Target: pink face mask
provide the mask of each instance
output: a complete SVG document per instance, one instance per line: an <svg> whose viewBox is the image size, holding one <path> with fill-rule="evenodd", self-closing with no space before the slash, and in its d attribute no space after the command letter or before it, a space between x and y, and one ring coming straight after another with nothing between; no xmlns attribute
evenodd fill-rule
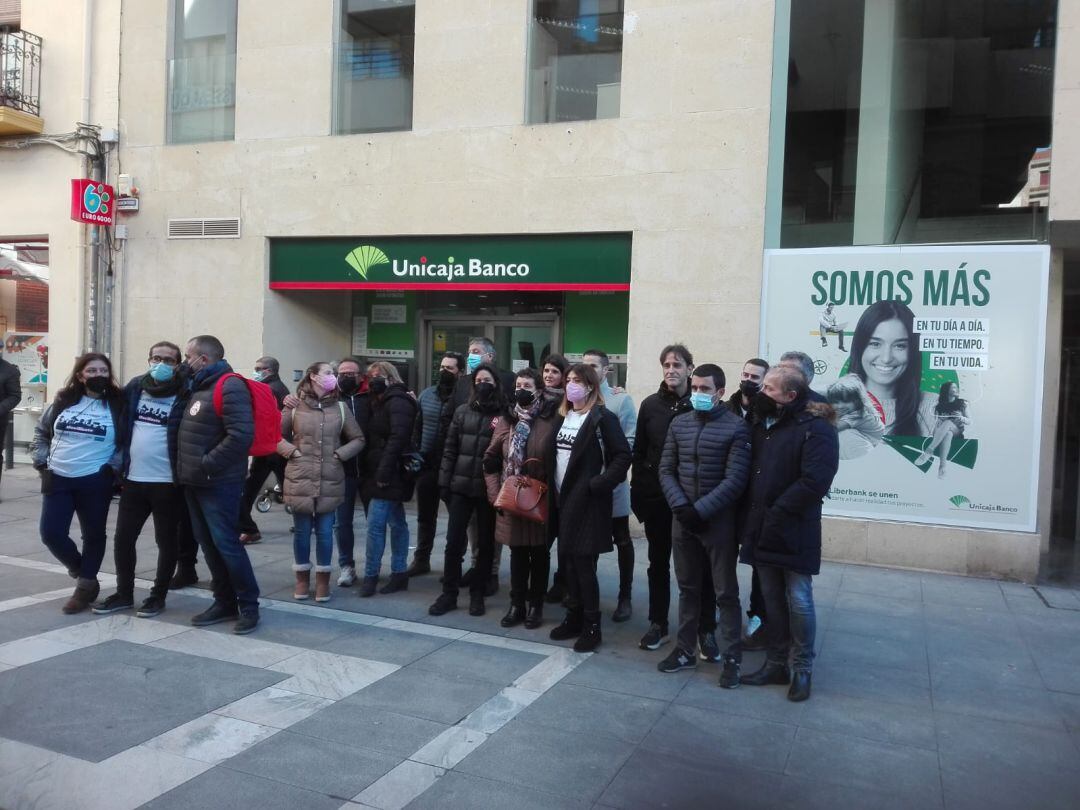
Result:
<svg viewBox="0 0 1080 810"><path fill-rule="evenodd" d="M579 383L571 382L566 385L565 391L567 400L574 404L580 403L586 399L589 393L587 388Z"/></svg>
<svg viewBox="0 0 1080 810"><path fill-rule="evenodd" d="M333 375L320 375L316 378L320 387L325 394L333 391L337 388L337 378Z"/></svg>

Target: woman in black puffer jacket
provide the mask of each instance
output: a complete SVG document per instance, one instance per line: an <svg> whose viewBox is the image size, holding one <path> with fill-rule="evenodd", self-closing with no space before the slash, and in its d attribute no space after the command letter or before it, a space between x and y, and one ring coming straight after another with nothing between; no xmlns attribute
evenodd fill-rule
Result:
<svg viewBox="0 0 1080 810"><path fill-rule="evenodd" d="M490 571L493 561L495 529L495 511L488 501L483 470L483 460L495 428L508 410L497 370L486 364L478 367L472 377L469 401L455 410L448 432L439 476L440 496L449 509L444 563L443 592L428 610L431 615L441 615L456 608L462 561L468 545L467 529L474 512L477 518L477 539L478 555L475 567L477 571ZM485 613L484 594L487 583L487 577L477 576L470 585L470 615L479 616Z"/></svg>

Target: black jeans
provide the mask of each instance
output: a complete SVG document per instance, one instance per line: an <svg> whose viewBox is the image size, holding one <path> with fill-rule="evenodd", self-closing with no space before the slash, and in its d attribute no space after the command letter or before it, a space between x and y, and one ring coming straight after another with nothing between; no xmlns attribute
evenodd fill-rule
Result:
<svg viewBox="0 0 1080 810"><path fill-rule="evenodd" d="M538 546L511 546L510 551L510 569L511 581L510 600L513 605L536 604L542 603L547 585L550 562L550 554L546 545Z"/></svg>
<svg viewBox="0 0 1080 810"><path fill-rule="evenodd" d="M649 513L644 521L644 525L648 546L649 622L667 627L671 597L671 571L673 516L666 504L658 502L650 505ZM701 592L702 608L699 624L699 632L713 632L716 627L714 604L715 594L711 566L704 566Z"/></svg>
<svg viewBox="0 0 1080 810"><path fill-rule="evenodd" d="M563 572L568 594L568 608L571 614L580 614L587 622L600 622L599 586L596 571L598 554L586 555L567 554L562 557Z"/></svg>
<svg viewBox="0 0 1080 810"><path fill-rule="evenodd" d="M277 455L252 457L249 473L244 484L239 521L239 529L241 533L252 534L259 532L258 526L254 521L251 513L253 506L269 475L273 472L278 482L283 487L285 459Z"/></svg>
<svg viewBox="0 0 1080 810"><path fill-rule="evenodd" d="M476 570L482 572L491 570L494 552L495 511L485 497L470 497L453 492L450 499L448 514L448 524L444 559L443 592L457 598L464 556L468 548L468 527L472 516L476 514L478 555L476 565ZM470 592L484 595L488 582L485 576L474 576L470 586Z"/></svg>
<svg viewBox="0 0 1080 810"><path fill-rule="evenodd" d="M619 573L619 599L630 599L632 592L633 572L635 561L634 547L631 538L629 524L629 516L613 517L613 540L617 554Z"/></svg>
<svg viewBox="0 0 1080 810"><path fill-rule="evenodd" d="M180 568L194 568L198 560L198 544L193 531L190 512L187 508L182 508L178 517L177 548L177 563ZM182 503L186 504L183 486L178 488L178 496Z"/></svg>
<svg viewBox="0 0 1080 810"><path fill-rule="evenodd" d="M756 566L752 566L752 574L751 591L747 616L752 617L757 616L763 624L766 621L767 613L765 602L761 589L760 577Z"/></svg>
<svg viewBox="0 0 1080 810"><path fill-rule="evenodd" d="M151 596L166 598L169 582L176 565L178 546L177 542L181 514L187 510L180 489L171 483L145 483L126 480L120 497L114 541L114 557L116 568L117 592L128 599L133 597L135 572L137 560L136 545L139 536L148 518L153 515L155 541L158 549L157 566Z"/></svg>
<svg viewBox="0 0 1080 810"><path fill-rule="evenodd" d="M435 540L439 503L438 470L432 469L424 469L416 480L417 543L413 559L428 560L432 552Z"/></svg>
<svg viewBox="0 0 1080 810"><path fill-rule="evenodd" d="M692 533L680 526L675 528L674 551L675 572L679 588L679 625L676 644L685 652L693 654L696 648L698 633L710 632L716 628L716 608L719 608L721 637L719 646L723 654L741 662L741 614L737 574L738 544L733 536L721 540L708 536L708 530L702 534ZM711 571L708 593L705 588L706 575ZM711 586L714 582L720 584L713 595Z"/></svg>

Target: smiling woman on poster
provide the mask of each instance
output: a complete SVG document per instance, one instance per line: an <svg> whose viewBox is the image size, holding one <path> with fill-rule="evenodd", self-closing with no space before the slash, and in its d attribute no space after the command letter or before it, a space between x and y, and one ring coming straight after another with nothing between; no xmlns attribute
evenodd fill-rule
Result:
<svg viewBox="0 0 1080 810"><path fill-rule="evenodd" d="M937 398L932 394L924 394L920 389L922 354L918 346L918 336L913 330L914 314L906 305L896 300L881 300L868 307L859 319L852 341L850 371L859 377L874 403L884 415L885 435L918 436L932 436L935 421L933 413Z"/></svg>

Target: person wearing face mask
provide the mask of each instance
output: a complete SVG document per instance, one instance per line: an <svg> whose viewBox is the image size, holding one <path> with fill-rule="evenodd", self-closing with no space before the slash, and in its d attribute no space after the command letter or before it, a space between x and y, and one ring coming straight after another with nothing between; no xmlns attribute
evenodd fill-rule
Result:
<svg viewBox="0 0 1080 810"><path fill-rule="evenodd" d="M768 362L760 358L751 358L744 363L740 376L739 388L728 400L728 406L734 414L749 422L753 421L753 405L754 399L769 368ZM765 605L761 592L758 574L754 568L751 580L751 591L747 616L746 632L742 642L743 651L760 650L765 648L767 634L764 628L766 618Z"/></svg>
<svg viewBox="0 0 1080 810"><path fill-rule="evenodd" d="M106 549L106 523L115 481L122 462L120 448L124 442L123 400L120 390L113 381L111 363L104 354L90 352L79 357L66 383L43 413L36 427L30 450L34 467L41 474L43 495L40 528L42 542L77 582L73 595L62 608L64 613L73 614L87 609L99 595L100 587L97 577ZM69 535L72 521L77 514L82 532L82 548L77 547Z"/></svg>
<svg viewBox="0 0 1080 810"><path fill-rule="evenodd" d="M21 400L22 394L20 377L21 373L17 366L0 357L0 473L2 473L4 465L4 445L11 413Z"/></svg>
<svg viewBox="0 0 1080 810"><path fill-rule="evenodd" d="M735 532L736 507L749 479L750 449L750 430L746 422L731 412L724 399L726 377L719 365L705 364L696 367L690 381L692 412L674 417L667 435L659 469L660 484L677 523L673 545L676 578L679 585L679 627L675 649L658 666L659 672L672 673L695 666L698 646L708 661L716 642L707 643L700 631L702 569L711 568L720 620L722 670L719 681L721 688L738 687L741 658L741 615L737 574L738 545Z"/></svg>
<svg viewBox="0 0 1080 810"><path fill-rule="evenodd" d="M240 535L240 543L247 545L261 542L261 534L252 516L252 508L269 475L273 472L279 485L283 485L285 461L277 455L252 457L248 475L244 485L239 521ZM280 411L284 408L284 400L290 393L288 388L279 377L279 362L275 357L263 356L255 362L253 380L270 386Z"/></svg>
<svg viewBox="0 0 1080 810"><path fill-rule="evenodd" d="M119 502L114 540L114 559L116 571L116 592L91 608L95 614L109 614L134 608L134 584L137 561L136 542L147 520L152 516L158 553L156 573L149 596L141 603L136 615L144 618L156 616L163 611L179 551L179 537L186 507L182 490L174 481L179 426L187 400L186 378L178 371L182 356L179 346L166 340L150 347L147 372L130 380L123 391L125 421L121 445L123 488Z"/></svg>
<svg viewBox="0 0 1080 810"><path fill-rule="evenodd" d="M369 498L365 571L359 595L366 598L376 594L388 527L391 535L391 572L389 580L378 592L385 594L407 589L409 581L406 571L408 558L409 532L403 505L413 497L414 477L405 474L402 465L402 457L414 451L412 436L416 416L417 404L406 388L396 367L387 361L377 361L367 367L370 414L367 429L367 450L364 456L363 481L363 497Z"/></svg>
<svg viewBox="0 0 1080 810"><path fill-rule="evenodd" d="M438 475L449 425L453 415L452 399L456 384L465 371L466 363L464 356L456 352L446 352L441 359L435 383L421 391L418 397L418 411L414 434L414 442L424 459L424 468L416 479L417 543L413 558L407 572L410 577L426 574L430 571L430 560L436 532L439 502Z"/></svg>
<svg viewBox="0 0 1080 810"><path fill-rule="evenodd" d="M343 464L360 453L364 445L364 437L355 419L339 398L337 377L329 363L317 361L308 367L296 393L299 403L297 407L285 409L282 415L282 439L278 446L278 455L287 460L283 498L292 511L295 584L294 599L305 600L310 595L311 539L313 531L316 539L315 602L329 601L333 550L333 526L337 509L345 497L345 473Z"/></svg>
<svg viewBox="0 0 1080 810"><path fill-rule="evenodd" d="M448 507L448 523L446 539L442 593L429 608L429 615L440 615L457 608L462 562L468 543L468 524L475 514L477 525L477 560L474 569L479 572L491 571L494 552L495 512L488 500L483 467L484 454L501 419L505 417L506 407L497 371L493 366L481 365L471 374L472 392L469 402L456 409L448 431L439 474L440 497ZM479 616L485 614L486 577L474 576L470 584L470 615Z"/></svg>
<svg viewBox="0 0 1080 810"><path fill-rule="evenodd" d="M553 426L553 435L548 454L548 478L554 485L549 491L549 531L557 535L568 590L567 613L561 624L550 632L552 640L576 639L573 650L586 653L597 648L602 641L599 595L596 567L599 555L613 550L612 517L612 492L625 479L631 463L631 452L616 415L604 408L598 375L590 365L574 364L568 371L565 397Z"/></svg>
<svg viewBox="0 0 1080 810"><path fill-rule="evenodd" d="M745 685L790 684L788 700L803 701L810 696L816 625L812 579L820 571L822 502L830 488L839 463L839 444L831 406L809 401L807 380L798 370L779 365L768 372L754 401L750 482L739 511L737 534L741 546L740 561L757 566L768 616L769 643L766 660L760 669L740 679Z"/></svg>
<svg viewBox="0 0 1080 810"><path fill-rule="evenodd" d="M547 356L541 364L541 374L543 382L543 389L542 394L545 399L553 403L556 409L560 406L564 398L565 390L565 376L569 368L569 363L562 355L553 353ZM544 601L549 604L560 604L566 599L566 591L561 569L561 565L556 556L557 564L552 579L552 584L545 594ZM550 551L555 540L554 536L549 534L548 547Z"/></svg>
<svg viewBox="0 0 1080 810"><path fill-rule="evenodd" d="M345 478L342 504L337 509L335 521L338 554L339 576L337 583L340 588L353 585L357 579L354 555L355 545L355 534L354 525L356 505L358 498L366 515L369 499L361 493L361 487L365 452L361 450L360 454L342 462ZM370 412L370 405L366 378L362 371L361 363L353 357L347 357L339 361L337 368L337 377L340 400L351 415L366 438Z"/></svg>
<svg viewBox="0 0 1080 810"><path fill-rule="evenodd" d="M557 404L543 396L543 383L540 372L528 367L517 372L511 413L500 418L484 456L484 471L489 503L494 504L506 479L525 474L545 483ZM506 513L498 513L496 517L495 540L511 549L511 571L510 608L501 621L502 627L512 627L523 623L527 629L535 629L542 624L544 596L550 563L547 525Z"/></svg>

